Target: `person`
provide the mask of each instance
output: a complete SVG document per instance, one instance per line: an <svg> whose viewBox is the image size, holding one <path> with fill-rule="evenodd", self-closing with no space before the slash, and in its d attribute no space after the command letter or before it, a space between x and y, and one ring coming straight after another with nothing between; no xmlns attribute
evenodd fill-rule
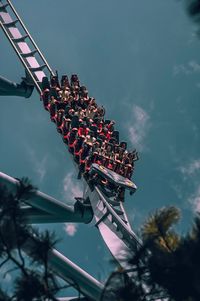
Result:
<svg viewBox="0 0 200 301"><path fill-rule="evenodd" d="M101 152L96 153L98 152L95 153L94 163L98 164L99 165L103 165L104 161L103 156L102 157Z"/></svg>
<svg viewBox="0 0 200 301"><path fill-rule="evenodd" d="M115 130L112 132L112 134L110 139L110 143L112 143L118 145L119 143L119 132Z"/></svg>
<svg viewBox="0 0 200 301"><path fill-rule="evenodd" d="M88 104L89 100L88 92L86 89L82 94L82 96L84 100L84 102Z"/></svg>
<svg viewBox="0 0 200 301"><path fill-rule="evenodd" d="M109 142L111 138L111 134L107 128L106 126L103 128L103 132L105 137L108 142ZM100 134L101 134L101 133L100 132Z"/></svg>
<svg viewBox="0 0 200 301"><path fill-rule="evenodd" d="M113 144L114 160L116 157L116 156L119 152L120 147L119 146L118 144Z"/></svg>
<svg viewBox="0 0 200 301"><path fill-rule="evenodd" d="M56 104L57 102L55 98L53 97L55 96L51 96L50 101L48 107L48 109L50 113L50 117L51 121L55 122L56 118Z"/></svg>
<svg viewBox="0 0 200 301"><path fill-rule="evenodd" d="M70 93L70 91L68 87L64 87L58 92L60 93L58 93L61 100L62 101L67 104L69 99Z"/></svg>
<svg viewBox="0 0 200 301"><path fill-rule="evenodd" d="M85 110L83 108L79 107L77 112L78 114L79 120L80 122L80 118L82 120L85 116Z"/></svg>
<svg viewBox="0 0 200 301"><path fill-rule="evenodd" d="M79 158L80 152L82 148L84 141L84 137L79 137L81 136L77 137L75 142L74 143L74 153L73 151L74 155L74 158L75 162L79 163Z"/></svg>
<svg viewBox="0 0 200 301"><path fill-rule="evenodd" d="M88 106L86 109L86 117L87 117L92 120L96 117L97 109L95 106Z"/></svg>
<svg viewBox="0 0 200 301"><path fill-rule="evenodd" d="M57 112L59 110L63 110L64 111L67 104L67 103L63 98L59 98L58 100L57 98L56 105Z"/></svg>
<svg viewBox="0 0 200 301"><path fill-rule="evenodd" d="M98 128L96 123L94 123L96 122L92 120L89 127L90 131L93 132L95 138L97 139L98 135Z"/></svg>
<svg viewBox="0 0 200 301"><path fill-rule="evenodd" d="M93 144L92 148L90 150L89 155L92 159L92 163L95 163L101 165L102 163L101 156L102 158L101 154L101 150L99 141L96 140Z"/></svg>
<svg viewBox="0 0 200 301"><path fill-rule="evenodd" d="M69 105L69 104L65 106L65 116L66 118L70 118L71 121L71 111L70 113L71 107Z"/></svg>
<svg viewBox="0 0 200 301"><path fill-rule="evenodd" d="M103 121L98 118L94 119L96 120L97 127L97 131L98 135L102 130L103 128Z"/></svg>
<svg viewBox="0 0 200 301"><path fill-rule="evenodd" d="M131 164L127 164L125 167L125 172L124 176L129 179L131 179L134 169L134 168Z"/></svg>
<svg viewBox="0 0 200 301"><path fill-rule="evenodd" d="M41 95L41 99L42 99L45 110L48 110L49 101L50 97L50 91L47 87L46 89L42 91Z"/></svg>
<svg viewBox="0 0 200 301"><path fill-rule="evenodd" d="M78 101L77 104L78 107L85 111L88 106L87 103L82 96L80 96Z"/></svg>
<svg viewBox="0 0 200 301"><path fill-rule="evenodd" d="M70 99L70 105L72 109L76 110L76 103L75 94L73 91L70 96L71 96Z"/></svg>
<svg viewBox="0 0 200 301"><path fill-rule="evenodd" d="M79 170L78 179L80 179L81 175L84 171L86 159L89 154L89 150L90 148L88 144L84 143L83 144L83 145L80 151L79 156Z"/></svg>
<svg viewBox="0 0 200 301"><path fill-rule="evenodd" d="M116 173L119 173L119 170L120 172L122 161L123 163L124 149L120 147L119 146L118 151L119 152L115 153L114 159L116 163L115 170Z"/></svg>
<svg viewBox="0 0 200 301"><path fill-rule="evenodd" d="M74 104L76 110L78 108L79 98L79 93L76 89L73 94L74 100Z"/></svg>
<svg viewBox="0 0 200 301"><path fill-rule="evenodd" d="M134 169L134 162L138 160L139 159L138 154L135 149L133 152L128 153L127 157L124 163L125 163L125 174L127 178L131 179Z"/></svg>
<svg viewBox="0 0 200 301"><path fill-rule="evenodd" d="M90 97L88 102L88 106L92 106L97 107L96 101L94 97Z"/></svg>
<svg viewBox="0 0 200 301"><path fill-rule="evenodd" d="M67 139L68 137L68 149L70 153L73 153L74 151L74 146L77 136L77 130L78 129L74 128L69 132Z"/></svg>
<svg viewBox="0 0 200 301"><path fill-rule="evenodd" d="M104 156L107 158L112 159L113 157L113 152L112 145L110 143L106 143L105 145L104 152Z"/></svg>
<svg viewBox="0 0 200 301"><path fill-rule="evenodd" d="M84 98L85 95L88 95L88 91L86 87L84 86L80 86L80 96L81 94Z"/></svg>
<svg viewBox="0 0 200 301"><path fill-rule="evenodd" d="M67 75L63 75L61 79L61 89L65 90L66 88L70 88L69 79L68 81L68 76Z"/></svg>
<svg viewBox="0 0 200 301"><path fill-rule="evenodd" d="M99 137L102 141L106 142L105 141L107 142L106 137L106 133L107 135L105 127L102 127L101 131L99 131Z"/></svg>
<svg viewBox="0 0 200 301"><path fill-rule="evenodd" d="M68 100L68 107L69 105L71 109L72 108L74 107L73 101L74 103L74 99L72 95L70 93Z"/></svg>
<svg viewBox="0 0 200 301"><path fill-rule="evenodd" d="M83 96L84 96L85 90L88 94L87 88L84 86L80 86L80 95Z"/></svg>
<svg viewBox="0 0 200 301"><path fill-rule="evenodd" d="M84 171L83 175L87 181L89 178L89 172L91 168L91 166L93 162L92 163L92 158L91 156L87 156L85 162Z"/></svg>
<svg viewBox="0 0 200 301"><path fill-rule="evenodd" d="M69 117L72 121L72 119L75 113L75 110L71 108L70 107L68 111Z"/></svg>
<svg viewBox="0 0 200 301"><path fill-rule="evenodd" d="M79 119L78 112L75 111L74 114L71 119L71 127L72 129L75 128L78 130L79 126Z"/></svg>
<svg viewBox="0 0 200 301"><path fill-rule="evenodd" d="M85 139L85 143L89 145L89 146L93 146L93 145L96 140L95 136L94 138L94 133L90 131L89 131L88 135L86 135Z"/></svg>
<svg viewBox="0 0 200 301"><path fill-rule="evenodd" d="M61 127L63 138L64 143L67 143L67 140L65 140L69 137L67 136L70 130L70 127L71 119L67 117L69 116L65 115L63 117L62 127Z"/></svg>
<svg viewBox="0 0 200 301"><path fill-rule="evenodd" d="M101 107L97 107L97 114L96 115L98 119L103 121L105 114L105 109L102 105Z"/></svg>
<svg viewBox="0 0 200 301"><path fill-rule="evenodd" d="M89 128L87 128L86 124L82 123L81 122L78 130L78 134L80 137L84 137L84 138L88 135L89 131Z"/></svg>
<svg viewBox="0 0 200 301"><path fill-rule="evenodd" d="M56 115L56 119L55 119L58 132L61 133L62 133L62 125L63 121L64 111L65 110L62 109L58 110Z"/></svg>
<svg viewBox="0 0 200 301"><path fill-rule="evenodd" d="M50 99L52 95L55 99L59 99L60 95L59 97L59 90L55 87L50 87Z"/></svg>
<svg viewBox="0 0 200 301"><path fill-rule="evenodd" d="M119 166L118 170L118 174L124 177L125 177L126 169L124 164L122 162Z"/></svg>
<svg viewBox="0 0 200 301"><path fill-rule="evenodd" d="M50 82L51 88L55 88L58 92L60 90L60 86L58 78L58 76L51 76Z"/></svg>
<svg viewBox="0 0 200 301"><path fill-rule="evenodd" d="M75 82L79 82L78 75L76 74L72 74L71 77L71 83Z"/></svg>
<svg viewBox="0 0 200 301"><path fill-rule="evenodd" d="M121 148L125 151L127 148L127 143L125 142L121 142L120 145Z"/></svg>
<svg viewBox="0 0 200 301"><path fill-rule="evenodd" d="M114 170L114 161L112 159L108 159L107 161L106 159L105 167L111 170Z"/></svg>
<svg viewBox="0 0 200 301"><path fill-rule="evenodd" d="M73 90L74 90L80 87L79 80L77 74L72 74L71 79L71 86Z"/></svg>
<svg viewBox="0 0 200 301"><path fill-rule="evenodd" d="M107 127L109 134L110 132L110 136L113 132L114 130L115 121L113 120L112 120L107 124L106 125L106 129Z"/></svg>

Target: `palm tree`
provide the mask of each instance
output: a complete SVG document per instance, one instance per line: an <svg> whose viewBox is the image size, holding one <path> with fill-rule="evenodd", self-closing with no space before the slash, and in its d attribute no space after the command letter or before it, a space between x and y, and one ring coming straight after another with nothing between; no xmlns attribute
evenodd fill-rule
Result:
<svg viewBox="0 0 200 301"><path fill-rule="evenodd" d="M27 178L23 178L20 183L15 192L11 192L4 186L0 186L0 269L7 269L6 273L15 271L15 280L14 280L12 292L6 293L1 286L0 291L0 301L15 300L25 301L40 300L57 300L55 296L60 289L55 277L51 270L49 269L48 258L48 251L54 246L57 241L55 238L54 234L47 231L45 233L41 233L26 223L26 219L20 206L26 200L36 191L36 189ZM30 260L23 250L25 245L31 243L31 251L29 252ZM8 266L12 265L12 270L8 270Z"/></svg>
<svg viewBox="0 0 200 301"><path fill-rule="evenodd" d="M124 270L112 273L107 282L102 297L102 301L118 300L121 301L145 301L154 300L195 301L200 300L200 214L194 220L194 224L191 231L185 236L179 236L172 227L180 220L180 210L174 207L169 207L158 210L149 217L142 227L141 230L143 241L143 246L136 251L132 250L131 254L127 254L127 262L131 268L129 271Z"/></svg>
<svg viewBox="0 0 200 301"><path fill-rule="evenodd" d="M192 230L185 236L181 236L176 233L173 227L180 220L180 210L171 206L171 207L159 209L149 217L141 228L141 234L143 241L143 245L137 250L132 250L131 254L127 254L127 262L130 268L128 271L121 269L112 273L106 283L101 299L101 301L108 301L112 300L125 301L148 301L153 300L200 301L200 215L196 216ZM26 218L20 208L21 202L27 200L36 189L30 183L27 179L23 179L15 193L7 191L6 187L0 186L0 270L12 262L12 269L6 272L17 271L13 286L12 292L6 293L2 286L0 288L0 301L5 301L18 300L22 301L45 300L56 300L56 293L61 289L49 267L48 260L48 251L55 245L56 241L55 236L48 232L40 233L26 223ZM24 245L31 242L31 248L29 254L31 259L28 259L23 250Z"/></svg>
<svg viewBox="0 0 200 301"><path fill-rule="evenodd" d="M158 248L170 253L174 251L177 247L179 243L180 239L179 235L172 230L172 227L179 221L180 217L180 210L175 207L171 206L171 207L159 209L154 214L150 216L144 224L141 229L143 241L146 242L151 242L150 246L151 248L155 247L156 249Z"/></svg>
<svg viewBox="0 0 200 301"><path fill-rule="evenodd" d="M151 255L148 261L148 266L152 281L165 289L168 295L175 300L180 301L186 300L195 301L200 300L200 261L199 257L200 251L200 216L198 215L194 220L194 224L190 233L185 236L180 237L171 227L180 219L180 211L172 206L168 208L165 208L156 212L154 216L150 218L142 228L142 235L144 240L150 241L148 247L151 253Z"/></svg>

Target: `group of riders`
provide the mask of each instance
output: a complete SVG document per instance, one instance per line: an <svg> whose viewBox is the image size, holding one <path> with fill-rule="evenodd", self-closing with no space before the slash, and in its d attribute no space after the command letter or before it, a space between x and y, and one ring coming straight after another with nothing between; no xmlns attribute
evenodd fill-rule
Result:
<svg viewBox="0 0 200 301"><path fill-rule="evenodd" d="M60 82L57 75L51 77L49 82L47 77L43 77L41 99L46 110L49 111L51 120L55 123L58 131L62 135L64 143L68 145L68 150L73 156L75 161L79 167L79 172L78 179L83 175L88 181L90 174L90 170L92 163L104 166L120 175L130 179L134 170L134 162L139 159L136 150L130 151L127 150L127 142L119 142L119 132L114 129L115 122L112 120L105 120L105 110L103 106L98 106L94 97L89 97L87 88L85 86L81 86L77 75L73 74L69 80L67 75L63 75Z"/></svg>

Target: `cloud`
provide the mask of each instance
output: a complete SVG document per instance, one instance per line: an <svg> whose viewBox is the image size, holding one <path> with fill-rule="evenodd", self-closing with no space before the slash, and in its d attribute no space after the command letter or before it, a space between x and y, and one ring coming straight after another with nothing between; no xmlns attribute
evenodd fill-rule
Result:
<svg viewBox="0 0 200 301"><path fill-rule="evenodd" d="M42 182L46 174L47 170L46 170L48 159L48 155L46 155L42 158L39 158L36 154L35 150L29 147L31 146L26 146L29 158L33 167L34 172L37 174L39 181L40 182Z"/></svg>
<svg viewBox="0 0 200 301"><path fill-rule="evenodd" d="M200 212L200 185L199 185L194 193L190 196L188 200L190 204L191 204L194 211L196 212Z"/></svg>
<svg viewBox="0 0 200 301"><path fill-rule="evenodd" d="M40 182L42 182L46 174L46 168L47 156L45 156L40 162L36 161L35 162L35 172L38 174Z"/></svg>
<svg viewBox="0 0 200 301"><path fill-rule="evenodd" d="M181 188L180 192L182 193L182 199L185 198L192 208L192 211L196 212L200 212L200 186L199 182L200 168L200 158L196 159L192 159L187 163L186 164L179 167L178 168L179 171L183 177L183 179L185 182L184 186L184 190Z"/></svg>
<svg viewBox="0 0 200 301"><path fill-rule="evenodd" d="M186 64L175 65L173 68L173 75L175 76L181 74L188 75L196 73L199 73L200 71L200 64L198 63L194 60L191 61Z"/></svg>
<svg viewBox="0 0 200 301"><path fill-rule="evenodd" d="M190 61L188 64L190 68L193 72L200 72L200 65L195 61Z"/></svg>
<svg viewBox="0 0 200 301"><path fill-rule="evenodd" d="M73 236L75 235L77 231L78 225L73 223L66 223L64 226L64 230L67 234L69 236Z"/></svg>
<svg viewBox="0 0 200 301"><path fill-rule="evenodd" d="M186 180L189 176L190 177L200 171L200 159L195 159L197 160L193 160L188 164L184 166L179 167L179 169L182 174L185 178Z"/></svg>
<svg viewBox="0 0 200 301"><path fill-rule="evenodd" d="M63 182L63 194L66 201L73 200L75 196L76 197L79 197L83 195L83 192L81 188L80 181L79 181L75 178L75 174L72 172L70 172L64 177Z"/></svg>
<svg viewBox="0 0 200 301"><path fill-rule="evenodd" d="M132 109L133 114L133 118L132 122L128 125L129 137L130 140L134 147L135 147L139 150L143 150L144 148L144 140L148 131L150 127L150 118L148 114L140 106L134 105Z"/></svg>
<svg viewBox="0 0 200 301"><path fill-rule="evenodd" d="M181 64L179 65L175 65L173 68L173 75L175 76L180 74L184 74L186 75L190 74L190 73L188 69L185 65Z"/></svg>

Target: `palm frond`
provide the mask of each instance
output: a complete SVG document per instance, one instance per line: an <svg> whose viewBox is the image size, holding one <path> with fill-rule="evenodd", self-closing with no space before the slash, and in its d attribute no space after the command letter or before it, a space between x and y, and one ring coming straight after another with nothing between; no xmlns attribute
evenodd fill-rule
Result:
<svg viewBox="0 0 200 301"><path fill-rule="evenodd" d="M191 17L195 17L200 15L200 1L198 0L187 0L187 9L188 13Z"/></svg>
<svg viewBox="0 0 200 301"><path fill-rule="evenodd" d="M46 263L48 256L48 254L49 250L53 248L58 241L59 240L55 238L55 233L51 233L48 231L46 231L42 233L39 232L34 230L34 235L32 235L32 239L33 237L31 248L30 255L33 260L33 262L37 262L41 264L42 262L42 264Z"/></svg>
<svg viewBox="0 0 200 301"><path fill-rule="evenodd" d="M145 223L141 229L143 239L145 240L150 239L155 239L166 234L175 223L177 223L180 218L180 210L175 207L171 206L170 207L166 207L156 211L155 214L151 215Z"/></svg>
<svg viewBox="0 0 200 301"><path fill-rule="evenodd" d="M140 299L143 295L144 296L135 283L131 281L126 272L113 272L108 279L106 283L100 300L103 301L109 301L116 300L123 301L138 300L142 300Z"/></svg>
<svg viewBox="0 0 200 301"><path fill-rule="evenodd" d="M18 301L19 300L33 300L41 298L44 294L44 286L42 283L40 275L34 272L30 272L29 274L30 275L25 277L23 274L16 278L15 285L15 295Z"/></svg>
<svg viewBox="0 0 200 301"><path fill-rule="evenodd" d="M162 249L166 251L175 251L179 245L180 241L180 238L178 234L173 231L171 231L167 233L163 239L163 237L159 237L157 241L158 246Z"/></svg>
<svg viewBox="0 0 200 301"><path fill-rule="evenodd" d="M16 195L19 201L20 200L24 200L28 198L30 198L31 195L37 191L37 188L31 184L31 182L27 177L23 177L23 178L19 180L19 185L17 187Z"/></svg>
<svg viewBox="0 0 200 301"><path fill-rule="evenodd" d="M200 238L200 213L197 213L196 218L195 216L193 226L189 235L190 238L194 240L199 240Z"/></svg>

